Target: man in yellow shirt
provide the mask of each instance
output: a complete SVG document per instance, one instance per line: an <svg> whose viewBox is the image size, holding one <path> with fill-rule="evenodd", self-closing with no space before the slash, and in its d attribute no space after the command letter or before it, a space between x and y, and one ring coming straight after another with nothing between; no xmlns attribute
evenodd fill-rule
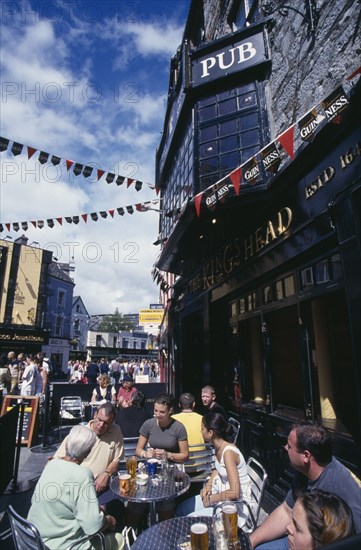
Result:
<svg viewBox="0 0 361 550"><path fill-rule="evenodd" d="M195 397L190 393L182 393L179 399L179 405L181 412L173 415L173 418L181 422L185 427L187 432L188 438L188 445L194 445L203 444L204 440L201 432L201 428L202 416L194 411L195 405ZM199 449L192 449L195 450L199 450L202 448L200 446Z"/></svg>

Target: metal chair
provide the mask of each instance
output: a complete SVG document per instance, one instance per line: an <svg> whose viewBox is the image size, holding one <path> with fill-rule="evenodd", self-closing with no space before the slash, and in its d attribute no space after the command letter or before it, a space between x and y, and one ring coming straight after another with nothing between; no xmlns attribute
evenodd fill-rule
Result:
<svg viewBox="0 0 361 550"><path fill-rule="evenodd" d="M15 549L16 550L46 550L46 547L37 528L30 522L20 516L11 505L10 505L7 511L9 517ZM67 550L70 550L77 547L81 543L91 540L95 537L100 539L101 549L106 550L105 543L105 539L103 533L97 533L90 536L85 536L79 539L70 545Z"/></svg>
<svg viewBox="0 0 361 550"><path fill-rule="evenodd" d="M238 437L238 436L240 429L240 422L233 417L229 417L228 422L232 425L233 431L232 439L232 443L236 444Z"/></svg>
<svg viewBox="0 0 361 550"><path fill-rule="evenodd" d="M208 443L203 444L205 445L189 445L189 456L188 460L184 462L185 471L190 477L191 483L202 483L206 481L214 468L215 458L214 448Z"/></svg>
<svg viewBox="0 0 361 550"><path fill-rule="evenodd" d="M61 438L62 428L63 424L66 424L74 422L83 422L85 419L84 405L83 404L80 396L63 396L60 401L59 420L59 426L58 424L60 438Z"/></svg>
<svg viewBox="0 0 361 550"><path fill-rule="evenodd" d="M262 501L267 481L268 476L263 466L254 458L250 457L247 462L247 470L252 483L251 490L251 494L247 501L243 500L242 501L246 506L249 513L249 517L243 529L246 532L251 532L257 527L261 508Z"/></svg>

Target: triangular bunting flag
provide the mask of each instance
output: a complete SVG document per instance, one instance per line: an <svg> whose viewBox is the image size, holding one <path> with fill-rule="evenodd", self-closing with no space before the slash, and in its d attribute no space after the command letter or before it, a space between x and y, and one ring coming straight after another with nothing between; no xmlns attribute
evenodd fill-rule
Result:
<svg viewBox="0 0 361 550"><path fill-rule="evenodd" d="M9 145L9 139L2 137L0 137L0 151L2 152L7 150Z"/></svg>
<svg viewBox="0 0 361 550"><path fill-rule="evenodd" d="M27 145L28 155L28 159L29 159L33 156L36 151L36 149L32 147L28 146Z"/></svg>
<svg viewBox="0 0 361 550"><path fill-rule="evenodd" d="M260 153L262 160L263 166L266 171L271 174L276 174L278 170L281 163L281 158L275 142L273 142L263 149Z"/></svg>
<svg viewBox="0 0 361 550"><path fill-rule="evenodd" d="M9 223L5 223L5 225L9 232L10 230L11 232L11 224Z"/></svg>
<svg viewBox="0 0 361 550"><path fill-rule="evenodd" d="M19 223L16 222L12 224L13 226L13 230L17 232L18 230L19 232L20 226L19 228Z"/></svg>
<svg viewBox="0 0 361 550"><path fill-rule="evenodd" d="M81 174L83 169L83 165L78 163L76 163L73 170L74 174L77 176Z"/></svg>
<svg viewBox="0 0 361 550"><path fill-rule="evenodd" d="M92 174L93 168L89 166L85 166L83 170L83 176L87 178L88 177Z"/></svg>
<svg viewBox="0 0 361 550"><path fill-rule="evenodd" d="M67 171L69 171L71 167L74 163L74 161L68 160L66 160Z"/></svg>
<svg viewBox="0 0 361 550"><path fill-rule="evenodd" d="M125 179L126 178L122 176L118 176L116 180L116 184L119 186L123 184Z"/></svg>
<svg viewBox="0 0 361 550"><path fill-rule="evenodd" d="M48 227L53 228L54 226L54 220L52 219L48 219L46 220L47 222Z"/></svg>
<svg viewBox="0 0 361 550"><path fill-rule="evenodd" d="M195 208L197 216L198 218L200 215L200 211L201 203L203 192L195 196L194 199Z"/></svg>
<svg viewBox="0 0 361 550"><path fill-rule="evenodd" d="M42 220L38 220L37 223L37 227L40 228L40 229L44 227L44 221Z"/></svg>
<svg viewBox="0 0 361 550"><path fill-rule="evenodd" d="M160 191L160 187L156 187L155 190L157 195L159 195Z"/></svg>
<svg viewBox="0 0 361 550"><path fill-rule="evenodd" d="M292 160L294 157L294 126L289 127L284 133L277 137L277 139L282 146L291 158Z"/></svg>
<svg viewBox="0 0 361 550"><path fill-rule="evenodd" d="M328 122L332 122L339 123L339 119L337 118L344 109L348 107L349 103L342 86L340 86L330 94L326 99L321 102L323 108Z"/></svg>
<svg viewBox="0 0 361 550"><path fill-rule="evenodd" d="M53 155L51 158L51 162L54 166L59 165L59 164L61 160L61 158L57 156Z"/></svg>
<svg viewBox="0 0 361 550"><path fill-rule="evenodd" d="M94 212L95 213L92 213L90 214L91 218L93 221L97 221L98 219L98 214Z"/></svg>
<svg viewBox="0 0 361 550"><path fill-rule="evenodd" d="M135 187L136 191L140 191L142 189L142 185L143 185L141 181L137 180L136 179Z"/></svg>
<svg viewBox="0 0 361 550"><path fill-rule="evenodd" d="M101 217L105 219L106 217L107 219L107 212L105 211L101 211L99 212Z"/></svg>
<svg viewBox="0 0 361 550"><path fill-rule="evenodd" d="M61 225L62 225L62 218L56 218L57 222Z"/></svg>
<svg viewBox="0 0 361 550"><path fill-rule="evenodd" d="M127 178L127 189L134 181L135 180L131 178Z"/></svg>
<svg viewBox="0 0 361 550"><path fill-rule="evenodd" d="M23 231L27 231L28 229L28 223L26 222L21 222L21 226Z"/></svg>
<svg viewBox="0 0 361 550"><path fill-rule="evenodd" d="M113 182L115 178L115 174L111 173L108 173L106 177L106 182L109 184Z"/></svg>
<svg viewBox="0 0 361 550"><path fill-rule="evenodd" d="M31 223L36 229L37 225L37 222L35 221L31 221Z"/></svg>
<svg viewBox="0 0 361 550"><path fill-rule="evenodd" d="M121 208L117 208L117 211L120 216L123 216L125 212L124 213L124 208L120 207Z"/></svg>
<svg viewBox="0 0 361 550"><path fill-rule="evenodd" d="M38 159L41 164L46 164L44 163L48 162L49 155L50 154L43 151L41 151L39 155Z"/></svg>
<svg viewBox="0 0 361 550"><path fill-rule="evenodd" d="M98 181L100 180L103 175L104 175L105 171L98 169L97 172L97 177Z"/></svg>
<svg viewBox="0 0 361 550"><path fill-rule="evenodd" d="M23 147L23 144L16 142L14 142L12 147L11 151L14 156L20 155L22 151Z"/></svg>
<svg viewBox="0 0 361 550"><path fill-rule="evenodd" d="M240 166L238 169L232 172L229 176L234 187L237 196L240 192L241 179L242 175L242 169Z"/></svg>
<svg viewBox="0 0 361 550"><path fill-rule="evenodd" d="M113 218L114 216L115 209L111 209L108 211L111 217Z"/></svg>
<svg viewBox="0 0 361 550"><path fill-rule="evenodd" d="M84 222L86 223L87 221L87 216L89 215L85 214L82 214L81 216Z"/></svg>
<svg viewBox="0 0 361 550"><path fill-rule="evenodd" d="M126 209L129 214L133 214L134 210L132 206L126 206Z"/></svg>
<svg viewBox="0 0 361 550"><path fill-rule="evenodd" d="M70 224L73 222L72 217L65 217L66 222Z"/></svg>
<svg viewBox="0 0 361 550"><path fill-rule="evenodd" d="M79 216L74 216L73 215L72 220L74 224L78 224L79 222Z"/></svg>
<svg viewBox="0 0 361 550"><path fill-rule="evenodd" d="M0 224L0 233L3 232L3 226L4 225Z"/></svg>
<svg viewBox="0 0 361 550"><path fill-rule="evenodd" d="M256 156L252 157L243 165L242 170L244 181L249 184L254 185L257 181L260 175L260 167L257 161L257 160Z"/></svg>

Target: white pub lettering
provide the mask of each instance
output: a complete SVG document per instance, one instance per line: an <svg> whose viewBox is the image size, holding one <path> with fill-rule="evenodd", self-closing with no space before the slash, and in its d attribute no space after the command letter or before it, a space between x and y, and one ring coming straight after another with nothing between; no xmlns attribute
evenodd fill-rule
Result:
<svg viewBox="0 0 361 550"><path fill-rule="evenodd" d="M247 61L255 56L257 52L255 48L251 42L246 42L228 50L227 51L230 52L228 63L225 63L224 57L226 53L226 50L214 56L209 57L201 62L202 68L202 73L201 78L204 78L210 75L210 70L218 64L219 69L224 70L228 69L234 65L235 63L240 64Z"/></svg>

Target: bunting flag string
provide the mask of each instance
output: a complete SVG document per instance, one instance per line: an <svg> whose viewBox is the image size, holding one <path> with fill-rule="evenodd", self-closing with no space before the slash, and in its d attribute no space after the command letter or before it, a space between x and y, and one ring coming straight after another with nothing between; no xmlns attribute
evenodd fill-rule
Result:
<svg viewBox="0 0 361 550"><path fill-rule="evenodd" d="M39 229L44 228L46 224L49 228L53 228L56 221L61 227L64 221L70 224L77 224L82 220L85 224L90 219L95 222L99 220L99 217L104 219L108 218L113 219L116 211L121 217L127 212L132 215L135 211L140 212L146 212L152 210L160 213L159 207L162 199L153 199L153 200L126 206L124 207L113 208L97 212L79 214L71 216L66 216L46 219L44 220L34 220L18 222L12 222L0 223L0 233L6 229L10 232L12 228L16 232L21 229L24 232L28 230L29 226ZM154 206L158 206L158 208L154 208Z"/></svg>
<svg viewBox="0 0 361 550"><path fill-rule="evenodd" d="M25 146L28 160L29 160L39 151L39 154L37 159L40 164L45 164L49 162L55 166L59 165L62 160L68 173L71 169L75 176L83 175L84 178L89 178L93 173L95 169L94 166L88 165L58 156L44 151L40 151L36 148L16 142L4 137L0 137L0 152L4 152L9 148L14 157L22 154ZM149 189L154 189L158 193L154 184L117 174L98 168L96 170L96 178L98 182L106 173L105 180L108 184L115 182L118 187L127 181L127 187L128 189L132 184L138 193L142 189L143 185L147 185Z"/></svg>
<svg viewBox="0 0 361 550"><path fill-rule="evenodd" d="M155 281L157 286L160 285L160 289L165 293L169 291L170 287L170 286L166 280L163 275L164 272L161 272L158 268L154 267L151 272L152 277L153 281Z"/></svg>
<svg viewBox="0 0 361 550"><path fill-rule="evenodd" d="M289 159L293 160L297 151L304 142L311 142L320 128L329 123L339 124L342 119L342 113L349 105L349 99L342 84L318 104L249 159L231 172L201 192L196 195L192 199L197 217L200 217L203 196L207 197L204 204L211 210L215 209L217 202L223 202L230 189L227 180L232 184L236 195L239 196L242 185L249 184L253 185L263 183L261 176L261 166L269 176L273 177ZM361 74L361 66L344 80L350 81Z"/></svg>

